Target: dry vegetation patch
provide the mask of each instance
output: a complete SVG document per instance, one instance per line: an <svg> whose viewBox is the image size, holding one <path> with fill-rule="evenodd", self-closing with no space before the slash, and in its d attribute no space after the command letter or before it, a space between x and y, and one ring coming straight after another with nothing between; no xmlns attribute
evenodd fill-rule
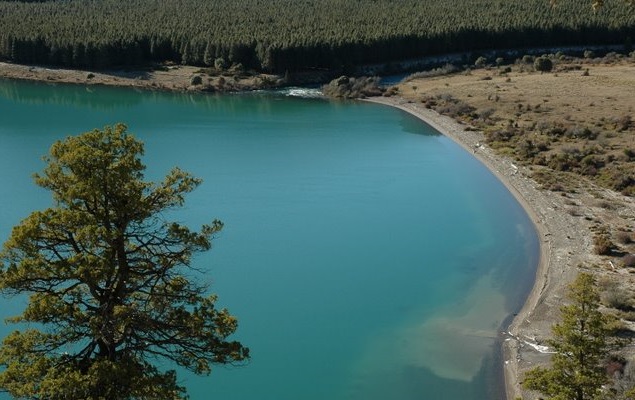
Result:
<svg viewBox="0 0 635 400"><path fill-rule="evenodd" d="M535 72L533 64L520 60L515 65L482 68L455 73L449 76L412 79L401 85L400 92L404 97L462 121L482 131L486 141L491 147L514 157L522 164L546 167L554 172L572 172L602 186L629 195L635 194L635 122L632 115L635 108L635 64L630 57L604 60L570 59L554 61L554 69L550 72ZM563 185L562 178L557 179Z"/></svg>
<svg viewBox="0 0 635 400"><path fill-rule="evenodd" d="M635 224L631 202L626 206L615 192L621 192L630 201L635 192L635 121L632 114L635 109L635 62L632 57L610 55L602 59L555 57L553 70L549 72L536 72L531 59L517 61L515 65L479 68L442 76L416 77L399 86L399 93L408 101L418 102L465 123L473 129L482 131L484 140L488 145L502 153L513 157L532 171L532 177L546 189L582 198L568 207L572 215L585 215L603 225L602 234L594 233L597 254L623 257L635 252L631 230ZM630 266L633 262L627 261L620 264Z"/></svg>

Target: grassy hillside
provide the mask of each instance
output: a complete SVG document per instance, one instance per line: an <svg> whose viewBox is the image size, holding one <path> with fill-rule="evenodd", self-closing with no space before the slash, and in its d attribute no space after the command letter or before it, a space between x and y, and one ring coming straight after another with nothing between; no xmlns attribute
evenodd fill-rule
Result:
<svg viewBox="0 0 635 400"><path fill-rule="evenodd" d="M556 45L621 43L635 34L635 11L620 2L594 13L586 0L560 0L557 8L551 8L547 0L216 0L57 0L33 2L0 0L0 58L20 63L36 63L85 68L102 68L117 65L137 65L152 62L171 61L193 65L205 65L241 63L246 67L272 72L345 67L367 63L384 62L450 52L482 49Z"/></svg>

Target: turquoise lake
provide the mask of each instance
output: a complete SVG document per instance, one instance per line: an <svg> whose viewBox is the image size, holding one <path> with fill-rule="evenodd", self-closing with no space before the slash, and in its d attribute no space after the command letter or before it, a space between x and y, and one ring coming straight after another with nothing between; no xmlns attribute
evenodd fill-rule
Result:
<svg viewBox="0 0 635 400"><path fill-rule="evenodd" d="M533 282L538 258L538 238L528 216L504 186L468 152L409 114L388 107L360 102L337 102L289 96L289 92L224 95L175 94L116 88L52 85L0 80L0 241L7 239L12 227L32 211L52 205L49 193L35 186L30 176L45 167L41 158L55 140L122 121L146 144L147 179L158 180L176 165L205 180L187 199L185 207L167 216L195 228L218 217L226 224L210 252L198 256L194 264L206 272L196 278L209 282L221 305L239 318L239 327L235 337L251 349L252 360L245 366L219 366L206 378L180 371L180 382L186 386L193 400L415 400L432 399L481 400L501 397L500 329L522 305ZM2 298L1 318L21 312L23 301ZM0 338L15 328L1 324Z"/></svg>

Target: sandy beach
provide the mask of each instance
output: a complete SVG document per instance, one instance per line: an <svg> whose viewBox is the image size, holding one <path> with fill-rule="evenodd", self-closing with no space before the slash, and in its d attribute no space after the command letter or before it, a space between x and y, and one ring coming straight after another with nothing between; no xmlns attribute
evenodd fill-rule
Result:
<svg viewBox="0 0 635 400"><path fill-rule="evenodd" d="M589 229L578 219L566 213L563 198L540 189L536 183L528 176L529 172L524 167L516 165L511 159L495 154L492 150L482 144L484 139L482 133L465 129L465 126L450 118L441 115L419 104L406 101L398 97L368 99L368 101L398 108L412 114L453 140L471 153L493 172L517 199L527 212L535 225L541 241L541 256L533 289L520 313L516 315L509 327L502 333L505 383L508 400L523 396L520 384L524 372L537 364L542 364L549 360L548 349L543 347L543 342L550 334L551 325L558 320L558 309L567 284L574 278L578 270L577 265L587 259L592 252L592 239Z"/></svg>

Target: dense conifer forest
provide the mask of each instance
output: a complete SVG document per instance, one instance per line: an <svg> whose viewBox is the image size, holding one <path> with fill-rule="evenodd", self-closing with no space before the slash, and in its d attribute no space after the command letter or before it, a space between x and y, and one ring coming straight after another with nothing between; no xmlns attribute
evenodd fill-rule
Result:
<svg viewBox="0 0 635 400"><path fill-rule="evenodd" d="M561 0L553 9L547 0L207 0L86 0L0 1L0 59L29 64L43 64L94 69L169 61L193 65L207 66L240 63L245 67L268 72L279 72L316 69L331 69L370 63L379 63L446 53L484 49L589 44L621 44L635 36L635 10L619 1L596 12L591 11L589 1Z"/></svg>

